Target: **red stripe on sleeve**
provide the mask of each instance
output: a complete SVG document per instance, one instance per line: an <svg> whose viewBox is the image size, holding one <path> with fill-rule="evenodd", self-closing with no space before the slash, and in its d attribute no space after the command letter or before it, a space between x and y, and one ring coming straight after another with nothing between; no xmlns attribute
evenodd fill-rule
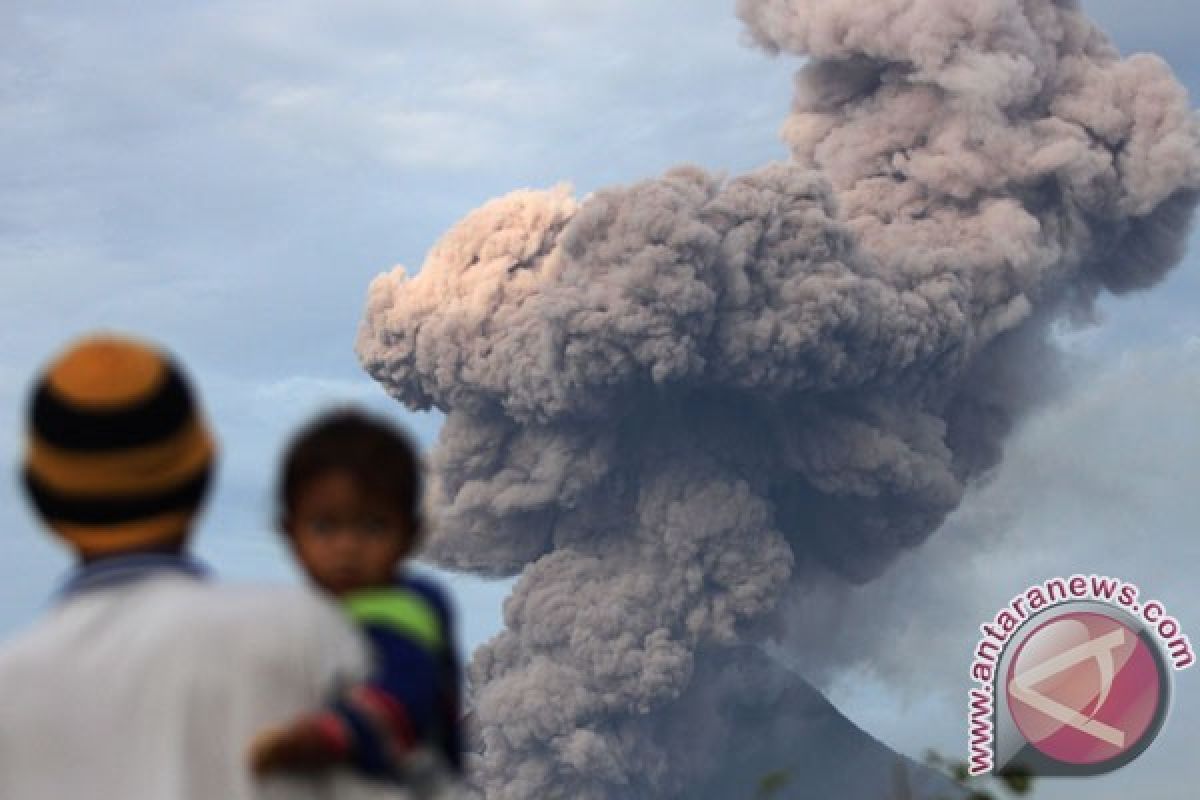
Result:
<svg viewBox="0 0 1200 800"><path fill-rule="evenodd" d="M403 750L411 749L416 743L416 735L408 714L403 705L397 699L386 693L368 686L358 686L350 694L351 702L377 721L393 744Z"/></svg>
<svg viewBox="0 0 1200 800"><path fill-rule="evenodd" d="M352 735L345 723L334 713L327 712L319 715L313 719L313 723L329 750L341 759L349 756L353 747Z"/></svg>

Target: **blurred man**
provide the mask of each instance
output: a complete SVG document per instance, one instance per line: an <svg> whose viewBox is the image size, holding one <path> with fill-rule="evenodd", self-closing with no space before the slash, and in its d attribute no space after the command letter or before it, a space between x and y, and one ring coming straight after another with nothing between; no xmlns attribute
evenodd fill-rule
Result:
<svg viewBox="0 0 1200 800"><path fill-rule="evenodd" d="M158 348L107 334L78 341L49 366L33 390L24 475L28 495L42 520L77 556L77 568L56 597L53 607L31 630L0 647L0 798L7 800L57 800L61 798L119 798L129 800L237 800L244 798L350 798L375 793L348 774L257 783L245 764L245 749L255 733L322 702L337 686L364 678L366 654L361 641L335 608L308 591L230 588L209 583L204 568L188 555L189 531L208 488L215 448L200 409L179 366Z"/></svg>

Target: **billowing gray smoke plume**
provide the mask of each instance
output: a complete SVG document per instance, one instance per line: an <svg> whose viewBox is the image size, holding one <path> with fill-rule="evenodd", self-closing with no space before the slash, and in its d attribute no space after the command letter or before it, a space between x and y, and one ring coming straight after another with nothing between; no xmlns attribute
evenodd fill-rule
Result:
<svg viewBox="0 0 1200 800"><path fill-rule="evenodd" d="M1162 61L1149 55L1124 59L1069 0L739 0L737 9L755 42L768 50L807 55L784 134L792 159L727 181L692 166L576 202L565 188L516 192L473 212L441 240L413 279L398 270L373 282L357 350L366 369L410 409L439 408L448 415L432 460L437 531L429 555L447 567L521 577L505 608L506 631L476 652L470 673L484 748L476 774L489 799L669 797L720 747L698 722L686 748L661 735L688 714L674 702L721 649L769 636L779 599L818 574L857 583L877 577L901 551L922 543L960 501L968 481L996 463L1012 423L1038 399L1057 360L1046 335L1054 318L1087 310L1099 293L1150 287L1179 259L1200 182L1200 134L1185 94ZM726 675L712 691L736 695L736 678Z"/></svg>

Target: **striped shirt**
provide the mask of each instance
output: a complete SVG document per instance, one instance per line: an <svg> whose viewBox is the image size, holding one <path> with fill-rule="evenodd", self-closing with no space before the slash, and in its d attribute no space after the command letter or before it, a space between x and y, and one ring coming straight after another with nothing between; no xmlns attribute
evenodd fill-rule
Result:
<svg viewBox="0 0 1200 800"><path fill-rule="evenodd" d="M342 599L346 611L365 633L374 658L369 680L347 691L317 717L333 750L369 775L405 782L407 756L422 746L439 753L446 766L459 773L462 769L462 741L460 717L460 664L454 641L455 631L451 607L443 591L427 579L405 574L391 587L357 592Z"/></svg>

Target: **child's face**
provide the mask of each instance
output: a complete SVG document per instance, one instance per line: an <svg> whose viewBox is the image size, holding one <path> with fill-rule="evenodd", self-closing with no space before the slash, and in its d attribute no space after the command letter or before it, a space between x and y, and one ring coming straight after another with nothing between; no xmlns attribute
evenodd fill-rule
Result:
<svg viewBox="0 0 1200 800"><path fill-rule="evenodd" d="M398 562L408 555L412 539L411 521L397 508L363 493L349 473L335 470L317 475L300 488L285 524L296 556L313 581L326 590L338 595L358 590L391 585Z"/></svg>

